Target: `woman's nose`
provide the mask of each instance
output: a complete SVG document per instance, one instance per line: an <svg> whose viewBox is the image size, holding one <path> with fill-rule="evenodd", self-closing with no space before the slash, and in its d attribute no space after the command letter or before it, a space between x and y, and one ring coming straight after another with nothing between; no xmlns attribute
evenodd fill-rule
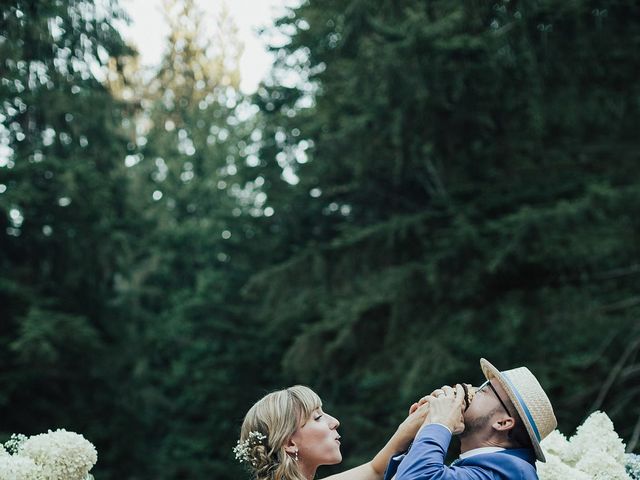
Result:
<svg viewBox="0 0 640 480"><path fill-rule="evenodd" d="M331 417L331 428L334 429L338 428L340 424L340 422L335 417Z"/></svg>

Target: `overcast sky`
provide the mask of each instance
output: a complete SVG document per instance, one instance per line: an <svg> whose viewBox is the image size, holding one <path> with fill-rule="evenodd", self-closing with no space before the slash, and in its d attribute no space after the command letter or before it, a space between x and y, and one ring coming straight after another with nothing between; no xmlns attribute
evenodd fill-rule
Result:
<svg viewBox="0 0 640 480"><path fill-rule="evenodd" d="M243 55L240 65L242 78L241 89L244 93L254 93L259 82L267 73L272 62L271 56L266 52L264 41L259 38L256 32L257 28L270 25L273 20L282 14L286 6L294 6L298 4L299 0L225 0L230 12L234 19L239 30L239 35L245 46ZM138 48L143 65L155 65L160 59L167 30L161 14L161 0L122 0L121 4L128 12L132 19L132 24L123 31L124 36ZM213 11L218 8L223 0L196 0L200 7L209 11Z"/></svg>

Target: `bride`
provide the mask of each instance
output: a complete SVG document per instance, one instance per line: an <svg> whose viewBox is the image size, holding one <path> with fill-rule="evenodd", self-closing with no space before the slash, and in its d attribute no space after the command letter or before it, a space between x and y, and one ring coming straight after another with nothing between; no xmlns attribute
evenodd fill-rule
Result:
<svg viewBox="0 0 640 480"><path fill-rule="evenodd" d="M307 387L298 385L268 394L253 405L244 418L239 443L234 449L237 459L251 470L256 480L312 480L319 466L341 463L340 436L337 429L340 424L336 418L323 411L321 400L317 394ZM403 421L387 443L371 461L354 468L327 478L326 480L381 480L390 457L394 454L406 450L424 421L429 407L422 399L420 404L415 403L411 406L409 416Z"/></svg>

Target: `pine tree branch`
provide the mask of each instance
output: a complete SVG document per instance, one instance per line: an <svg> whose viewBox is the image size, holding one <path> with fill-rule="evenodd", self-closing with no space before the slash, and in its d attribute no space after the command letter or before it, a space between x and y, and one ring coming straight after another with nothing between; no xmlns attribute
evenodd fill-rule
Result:
<svg viewBox="0 0 640 480"><path fill-rule="evenodd" d="M608 312L630 308L640 304L640 296L635 296L633 297L627 298L623 300L605 305L597 309L603 312Z"/></svg>
<svg viewBox="0 0 640 480"><path fill-rule="evenodd" d="M639 416L633 431L630 439L627 445L626 452L628 453L632 453L637 445L640 438L640 416Z"/></svg>
<svg viewBox="0 0 640 480"><path fill-rule="evenodd" d="M588 411L594 411L600 409L606 396L618 377L628 359L640 346L640 336L631 343L623 353L605 381L594 403Z"/></svg>
<svg viewBox="0 0 640 480"><path fill-rule="evenodd" d="M640 273L640 264L634 264L627 267L619 268L606 271L595 275L595 278L601 280L618 278L621 277Z"/></svg>

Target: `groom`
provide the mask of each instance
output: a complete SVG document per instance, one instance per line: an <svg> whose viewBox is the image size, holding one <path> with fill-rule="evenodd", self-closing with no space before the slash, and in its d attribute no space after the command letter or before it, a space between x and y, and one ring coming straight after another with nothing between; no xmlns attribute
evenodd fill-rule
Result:
<svg viewBox="0 0 640 480"><path fill-rule="evenodd" d="M485 359L481 359L480 364L487 381L479 387L468 409L464 412L464 389L458 384L455 389L446 386L436 391L428 398L429 412L409 451L391 460L385 474L385 480L489 480L538 480L534 461L545 461L540 443L557 425L550 401L537 380L525 366L501 372ZM459 434L461 442L461 456L449 467L444 465L444 459L453 434Z"/></svg>

